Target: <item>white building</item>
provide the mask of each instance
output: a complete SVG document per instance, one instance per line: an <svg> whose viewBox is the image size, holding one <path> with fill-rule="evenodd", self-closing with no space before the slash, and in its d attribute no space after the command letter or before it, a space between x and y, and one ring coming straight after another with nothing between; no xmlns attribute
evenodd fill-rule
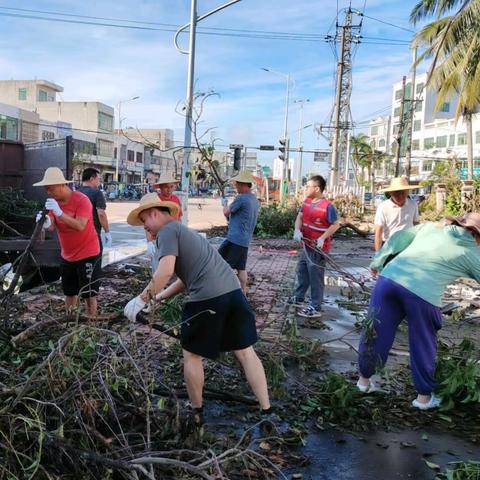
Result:
<svg viewBox="0 0 480 480"><path fill-rule="evenodd" d="M466 167L467 150L466 141L466 127L462 116L456 123L455 114L459 95L453 94L449 100L441 105L439 111L435 111L436 93L432 88L424 88L427 77L426 73L416 76L416 83L412 88L411 79L407 79L405 109L410 107L412 95L414 89L414 110L412 140L412 171L411 177L413 181L422 180L429 176L436 162L457 158L462 162L462 166ZM400 121L400 112L402 93L402 82L398 82L393 85L392 100L392 118L393 127L390 142L391 146L395 144L395 136L398 132ZM476 113L473 117L474 167L480 168L480 116Z"/></svg>

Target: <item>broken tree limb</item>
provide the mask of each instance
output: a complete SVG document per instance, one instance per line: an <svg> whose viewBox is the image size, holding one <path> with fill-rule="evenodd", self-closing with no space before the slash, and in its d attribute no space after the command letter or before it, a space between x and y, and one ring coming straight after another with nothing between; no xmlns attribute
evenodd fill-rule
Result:
<svg viewBox="0 0 480 480"><path fill-rule="evenodd" d="M350 222L341 222L340 227L339 229L346 228L348 228L352 230L359 235L363 237L367 237L372 232L362 230Z"/></svg>

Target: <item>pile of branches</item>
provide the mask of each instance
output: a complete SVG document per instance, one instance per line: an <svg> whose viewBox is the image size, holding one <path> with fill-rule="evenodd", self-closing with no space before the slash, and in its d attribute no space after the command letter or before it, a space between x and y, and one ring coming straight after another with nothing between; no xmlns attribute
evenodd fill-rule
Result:
<svg viewBox="0 0 480 480"><path fill-rule="evenodd" d="M155 378L155 370L162 361L171 361L166 350L148 340L144 342L135 341L137 334L125 336L110 329L87 325L66 328L64 323L54 323L51 328L43 330L35 336L18 334L13 338L7 330L1 330L2 351L0 355L0 479L106 479L241 478L230 472L258 471L257 478L282 478L281 474L272 462L252 449L248 435L229 445L206 445L202 438L203 430L191 415L186 414L172 388ZM128 346L126 338L133 340Z"/></svg>

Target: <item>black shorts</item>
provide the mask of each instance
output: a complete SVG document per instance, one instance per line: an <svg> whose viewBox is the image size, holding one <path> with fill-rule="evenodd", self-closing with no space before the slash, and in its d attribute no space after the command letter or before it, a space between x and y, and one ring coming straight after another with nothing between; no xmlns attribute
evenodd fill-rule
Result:
<svg viewBox="0 0 480 480"><path fill-rule="evenodd" d="M242 291L239 289L211 299L195 302L188 302L184 305L182 313L181 338L182 347L188 351L204 357L213 359L217 357L220 352L239 350L244 349L254 344L257 340L257 334L254 313Z"/></svg>
<svg viewBox="0 0 480 480"><path fill-rule="evenodd" d="M248 247L244 247L233 243L226 239L220 246L218 251L225 261L230 265L232 269L241 270L246 270L247 259L248 255Z"/></svg>
<svg viewBox="0 0 480 480"><path fill-rule="evenodd" d="M98 255L77 261L67 261L63 259L60 266L63 293L67 296L74 296L79 295L83 298L89 298L97 295L99 290L101 274L101 266L102 256Z"/></svg>

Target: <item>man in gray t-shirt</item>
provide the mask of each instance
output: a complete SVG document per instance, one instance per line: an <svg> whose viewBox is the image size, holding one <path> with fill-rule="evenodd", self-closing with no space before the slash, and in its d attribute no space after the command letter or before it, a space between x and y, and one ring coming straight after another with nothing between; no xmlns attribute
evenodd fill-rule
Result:
<svg viewBox="0 0 480 480"><path fill-rule="evenodd" d="M222 244L219 249L220 254L232 268L236 270L243 292L246 293L247 281L247 276L246 267L249 245L252 239L257 220L259 208L259 203L256 197L252 194L251 189L254 179L252 174L248 171L241 171L231 179L237 189L238 195L229 207L226 198L222 198L223 212L229 222L227 238Z"/></svg>
<svg viewBox="0 0 480 480"><path fill-rule="evenodd" d="M162 301L181 292L187 292L187 299L182 311L181 336L184 360L184 376L188 394L193 408L199 411L204 407L202 395L204 382L203 357L216 358L221 351L233 351L242 366L248 381L260 404L263 413L270 413L270 405L264 369L252 346L257 340L255 316L240 288L239 282L231 268L211 246L206 239L174 220L179 206L173 202L161 201L155 193L143 196L139 206L128 215L127 222L131 225L143 225L145 230L157 239L158 266L152 279L140 295L131 300L124 309L124 314L133 323L138 313L153 299ZM163 291L174 274L179 278Z"/></svg>

